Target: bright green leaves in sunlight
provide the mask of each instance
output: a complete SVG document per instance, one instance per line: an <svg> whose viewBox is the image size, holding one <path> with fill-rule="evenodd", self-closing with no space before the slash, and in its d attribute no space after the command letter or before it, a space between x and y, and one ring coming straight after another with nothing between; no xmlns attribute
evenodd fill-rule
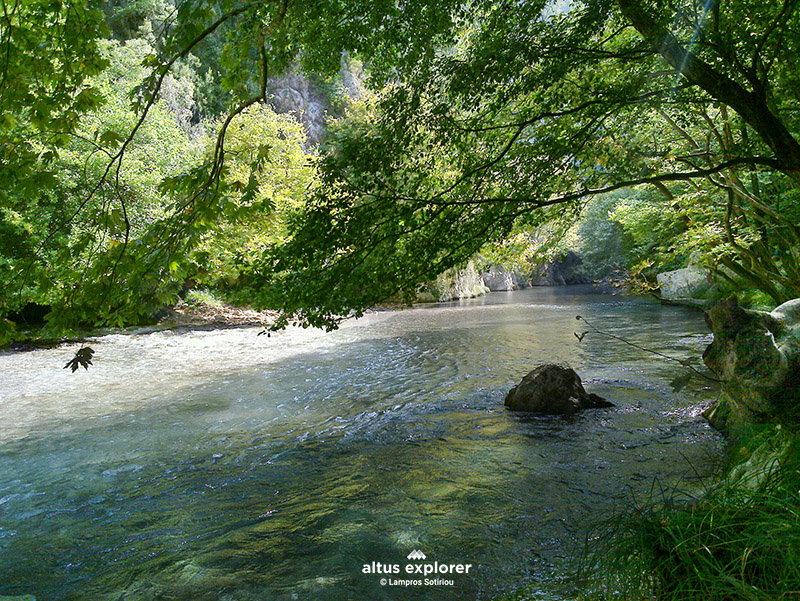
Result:
<svg viewBox="0 0 800 601"><path fill-rule="evenodd" d="M272 245L283 243L288 234L287 219L304 205L307 193L316 185L316 170L312 158L305 150L306 136L302 126L293 118L287 115L279 115L264 106L256 106L249 109L232 121L226 140L227 166L224 182L229 192L220 207L220 212L198 245L193 276L197 282L209 285L248 286L255 265L259 263L265 250Z"/></svg>
<svg viewBox="0 0 800 601"><path fill-rule="evenodd" d="M0 207L20 204L19 196L31 194L48 183L44 177L57 150L65 145L83 114L96 108L102 103L102 96L89 80L107 65L96 39L107 32L102 12L91 7L90 3L81 1L65 3L48 0L24 0L13 2L2 0L2 14L0 20Z"/></svg>
<svg viewBox="0 0 800 601"><path fill-rule="evenodd" d="M229 288L245 300L283 310L283 320L328 327L387 298L412 300L419 285L482 251L500 256L536 234L562 236L590 199L610 191L621 195L604 236L625 232L625 256L676 265L694 248L718 277L756 287L775 301L800 294L798 183L800 153L797 96L800 17L794 3L743 1L732 4L587 0L565 3L360 0L261 1L187 0L171 8L161 0L122 1L106 11L117 41L104 40L103 14L87 4L27 1L3 4L0 38L5 67L0 82L0 311L5 317L32 301L52 308L48 324L57 333L82 325L132 323L175 301L183 287L196 284ZM272 79L293 68L324 80L339 73L345 53L364 65L370 90L338 107L340 119L328 123L321 148L311 149L299 124L268 109Z"/></svg>
<svg viewBox="0 0 800 601"><path fill-rule="evenodd" d="M401 6L389 1L323 0L301 3L281 1L187 0L172 8L162 0L124 1L97 10L84 2L4 2L0 30L4 69L0 83L0 270L0 315L8 315L33 302L51 307L48 333L65 333L79 325L132 323L174 300L184 280L237 280L246 274L267 246L287 237L284 215L295 211L315 176L298 124L279 121L260 107L268 101L267 81L297 63L325 78L339 71L343 52L362 53L377 81L410 72L440 44L454 40L455 24L467 14L457 0ZM107 17L117 42L102 39L110 32L103 19ZM231 122L220 116L241 114Z"/></svg>
<svg viewBox="0 0 800 601"><path fill-rule="evenodd" d="M412 72L383 89L368 118L356 111L332 132L328 152L322 157L323 187L298 221L290 243L269 256L263 272L264 288L275 293L272 303L307 324L334 327L339 320L398 293L413 299L414 288L436 271L465 261L488 242L499 242L510 233L562 231L565 221L576 220L587 200L607 192L638 195L620 206L616 231L639 237L641 245L625 251L647 255L653 268L687 261L690 247L722 278L760 289L776 302L800 295L796 191L800 160L795 88L786 74L798 72L795 32L800 23L794 4L744 2L751 10L679 1L655 3L585 0L558 12L545 2L472 4L473 19L463 22L454 45L439 49Z"/></svg>

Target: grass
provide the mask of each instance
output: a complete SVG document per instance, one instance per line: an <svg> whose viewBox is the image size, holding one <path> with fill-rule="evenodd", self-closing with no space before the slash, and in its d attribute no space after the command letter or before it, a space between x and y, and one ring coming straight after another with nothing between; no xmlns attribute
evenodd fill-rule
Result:
<svg viewBox="0 0 800 601"><path fill-rule="evenodd" d="M562 597L584 601L800 601L800 435L773 427L762 431L735 449L725 478L701 492L663 491L648 501L622 511L597 527L587 539L586 549L573 573L563 576ZM537 601L549 599L539 587L530 587L505 597L501 601Z"/></svg>
<svg viewBox="0 0 800 601"><path fill-rule="evenodd" d="M588 550L582 572L587 578L586 601L800 601L800 437L778 427L764 431L741 444L734 454L739 459L728 468L727 477L698 496L677 491L618 515L599 529Z"/></svg>
<svg viewBox="0 0 800 601"><path fill-rule="evenodd" d="M585 598L596 600L718 601L779 601L800 600L800 497L797 492L779 488L753 492L723 486L699 500L639 508L625 516L619 516L607 532L603 545L594 550L594 585Z"/></svg>
<svg viewBox="0 0 800 601"><path fill-rule="evenodd" d="M226 304L210 290L204 289L191 289L186 295L186 303L190 306L196 306L205 305L214 308L222 308Z"/></svg>

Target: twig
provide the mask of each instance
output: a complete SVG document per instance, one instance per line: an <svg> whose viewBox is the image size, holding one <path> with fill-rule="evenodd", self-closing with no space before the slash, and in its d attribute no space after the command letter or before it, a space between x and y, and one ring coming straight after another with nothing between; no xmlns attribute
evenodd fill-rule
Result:
<svg viewBox="0 0 800 601"><path fill-rule="evenodd" d="M719 383L722 380L709 376L695 368L691 365L690 360L677 358L649 348L645 347L614 334L600 330L581 316L579 314L576 319L583 322L589 327L591 332L603 335L622 342L632 347L645 352L653 354L667 360L676 362L689 369L693 372L706 380ZM588 332L583 332L581 335L575 334L580 342Z"/></svg>

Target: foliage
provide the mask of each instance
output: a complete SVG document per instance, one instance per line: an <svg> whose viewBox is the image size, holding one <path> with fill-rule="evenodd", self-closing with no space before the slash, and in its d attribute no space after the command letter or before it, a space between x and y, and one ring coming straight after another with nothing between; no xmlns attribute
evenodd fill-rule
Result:
<svg viewBox="0 0 800 601"><path fill-rule="evenodd" d="M4 153L0 175L1 282L0 315L7 315L34 299L53 303L50 330L64 332L77 324L126 323L173 299L181 282L189 273L191 251L200 243L209 243L212 229L238 211L226 205L249 205L249 196L259 192L257 178L230 177L226 139L236 116L268 100L267 79L282 72L299 57L302 66L325 77L338 71L343 49L365 56L375 82L411 71L420 60L432 58L436 46L452 41L456 22L467 13L459 1L412 4L402 8L394 2L318 1L300 4L268 0L252 2L189 0L171 8L160 2L108 3L106 13L117 37L128 41L121 52L150 46L117 82L100 73L109 63L100 48L107 31L101 12L84 3L56 4L25 0L12 6L5 4L1 35L5 66L0 84L3 105L0 147ZM151 142L160 149L150 155L160 158L176 145L148 139L147 132L164 107L172 110L187 135L186 113L194 123L202 111L214 113L226 107L209 157L188 153L181 174L168 169L157 169L159 203L139 194L141 186L153 190L146 173L136 181L136 151ZM134 112L120 111L118 91L129 85ZM260 170L268 160L265 152L244 168ZM104 77L114 82L104 100L100 88ZM190 104L191 89L199 90L207 96ZM3 321L4 339L12 336L9 322ZM105 99L109 102L109 113L97 112ZM54 174L66 165L64 178ZM82 158L85 169L76 170ZM48 169L55 160L59 169Z"/></svg>
<svg viewBox="0 0 800 601"><path fill-rule="evenodd" d="M8 244L0 249L0 261L6 274L0 304L7 308L20 308L29 301L52 306L56 309L50 320L51 332L71 330L77 324L102 322L109 313L123 307L128 318L146 313L169 299L170 278L142 280L137 277L129 259L123 259L122 250L128 248L149 253L143 240L152 233L152 225L163 219L169 208L158 188L163 177L180 172L199 157L200 144L190 141L167 101L159 101L130 144L126 164L115 172L113 179L102 180L110 154L138 119L129 107L125 92L136 84L141 71L140 61L152 50L144 40L134 40L123 46L110 42L101 44L108 68L90 81L94 89L106 98L102 109L86 114L52 162L57 169L51 184L24 198L25 202L3 207L0 225L12 234ZM124 262L128 269L128 278L140 286L138 294L125 297L124 293L110 297L107 277ZM96 186L89 197L85 189ZM69 304L74 309L59 311ZM85 282L79 289L75 282Z"/></svg>
<svg viewBox="0 0 800 601"><path fill-rule="evenodd" d="M252 107L230 122L227 151L229 160L212 193L192 198L188 189L207 176L206 166L216 147L204 132L221 127L218 123L192 124L197 78L190 63L179 63L163 80L158 99L152 104L144 121L131 109L129 95L150 72L146 64L155 50L146 36L121 43L101 40L98 44L106 69L86 82L105 99L101 107L85 115L50 161L54 168L49 184L0 206L0 231L4 233L0 247L0 313L17 311L32 302L53 307L43 335L69 334L79 326L103 324L119 325L134 322L175 301L187 276L211 285L232 278L261 251L264 243L280 239L280 216L298 206L311 182L313 167L303 147L305 136L295 120L277 115L263 107ZM0 343L16 338L13 321L4 320L0 327ZM124 162L113 159L121 146L125 146Z"/></svg>
<svg viewBox="0 0 800 601"><path fill-rule="evenodd" d="M575 248L583 260L582 268L591 276L597 278L606 277L625 269L635 262L634 258L638 253L631 252L636 241L614 216L618 207L624 203L625 197L618 192L596 197L588 202L577 225Z"/></svg>
<svg viewBox="0 0 800 601"><path fill-rule="evenodd" d="M148 28L152 31L164 27L169 19L170 5L164 0L110 0L104 3L104 9L106 16L106 20L115 38L122 40L129 40L138 36L143 28Z"/></svg>
<svg viewBox="0 0 800 601"><path fill-rule="evenodd" d="M418 282L467 259L487 242L498 241L520 226L537 226L578 213L585 198L626 188L634 191L615 216L635 239L634 249L651 261L677 266L691 248L700 250L721 277L740 278L770 295L776 303L800 293L797 265L797 228L792 224L800 156L791 109L795 100L784 74L795 71L794 39L782 38L799 17L791 9L752 3L746 20L738 8L705 10L691 3L662 3L655 6L616 1L573 3L568 13L543 13L544 4L473 6L482 16L463 31L458 43L386 89L365 115L357 112L339 127L322 162L323 187L296 225L294 238L270 256L263 269L264 284L275 292L272 302L286 313L308 324L329 327L397 291L409 295Z"/></svg>
<svg viewBox="0 0 800 601"><path fill-rule="evenodd" d="M0 210L16 211L29 195L35 195L40 188L52 185L54 175L53 162L61 149L70 141L69 134L74 132L82 115L98 107L103 98L89 80L108 65L96 40L107 32L102 13L93 8L93 3L80 0L64 4L47 0L24 0L10 4L3 0L0 24Z"/></svg>
<svg viewBox="0 0 800 601"><path fill-rule="evenodd" d="M419 285L514 232L547 232L553 222L574 220L589 197L624 189L635 190L616 217L641 242L632 249L670 263L696 248L719 277L757 288L777 302L800 293L798 189L800 146L797 140L798 18L794 3L742 1L735 4L590 0L555 5L544 0L522 3L423 1L402 5L386 0L282 1L187 0L167 15L157 1L109 6L109 17L122 39L137 29L150 48L130 70L135 112L101 130L89 123L101 100L99 71L106 65L97 40L105 34L101 13L79 3L66 8L29 1L16 5L2 32L6 59L2 139L13 168L0 173L0 202L4 280L15 290L1 301L4 315L42 293L42 274L52 264L62 273L50 284L62 289L50 323L63 328L80 321L123 323L174 297L181 280L202 273L191 253L212 238L258 191L257 177L232 176L235 158L226 145L238 116L267 100L269 78L295 64L324 78L339 70L344 49L363 62L379 95L368 99L333 127L311 203L291 217L289 229L272 239L266 234L239 258L231 246L220 253L226 279L245 277L254 288L267 287L262 301L283 309L284 319L328 327L398 292L409 299ZM202 111L223 114L207 156L193 155L182 172L161 171L160 203L141 202L134 188L151 186L125 173L150 122L161 108L169 107L186 135ZM63 148L88 156L86 174L67 184L48 169ZM47 63L44 26L64 24L63 52ZM265 154L243 165L255 173L269 162ZM41 222L31 218L34 206L48 205ZM33 90L26 72L41 74ZM21 258L38 267L18 269Z"/></svg>
<svg viewBox="0 0 800 601"><path fill-rule="evenodd" d="M200 306L205 305L214 308L220 308L224 306L224 302L215 296L213 292L207 289L193 289L187 292L185 300L189 306Z"/></svg>
<svg viewBox="0 0 800 601"><path fill-rule="evenodd" d="M73 373L81 366L86 370L88 370L88 366L92 364L92 358L94 354L94 350L89 347L84 346L79 349L74 356L64 367L64 369L70 368Z"/></svg>
<svg viewBox="0 0 800 601"><path fill-rule="evenodd" d="M313 188L315 172L313 157L304 151L306 137L302 126L291 116L278 114L263 106L249 108L233 120L226 142L229 169L225 177L240 192L227 200L222 215L213 222L198 247L193 260L196 271L193 277L197 282L209 285L243 283L269 245L281 243L287 236L287 218L303 206L308 189Z"/></svg>
<svg viewBox="0 0 800 601"><path fill-rule="evenodd" d="M584 567L590 575L589 599L654 599L660 601L698 601L740 599L769 601L788 598L800 588L800 498L797 491L797 444L780 445L780 462L774 465L768 461L757 469L765 471L744 478L732 476L739 466L735 464L730 476L698 497L676 491L616 516L598 529L593 538L589 562Z"/></svg>

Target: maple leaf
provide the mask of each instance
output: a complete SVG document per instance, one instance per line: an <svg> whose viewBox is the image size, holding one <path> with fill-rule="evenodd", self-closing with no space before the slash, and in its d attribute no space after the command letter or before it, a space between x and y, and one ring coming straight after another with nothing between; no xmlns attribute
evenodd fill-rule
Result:
<svg viewBox="0 0 800 601"><path fill-rule="evenodd" d="M82 347L77 351L75 355L64 367L64 369L72 367L70 368L73 373L82 365L87 371L89 365L92 365L92 358L94 351L89 347Z"/></svg>

